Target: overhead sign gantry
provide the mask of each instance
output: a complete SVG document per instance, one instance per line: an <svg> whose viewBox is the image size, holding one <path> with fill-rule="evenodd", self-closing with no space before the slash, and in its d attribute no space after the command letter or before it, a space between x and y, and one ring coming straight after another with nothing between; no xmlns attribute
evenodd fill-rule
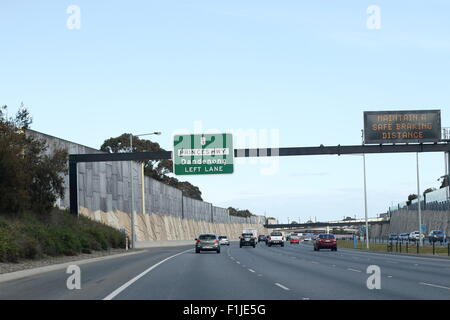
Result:
<svg viewBox="0 0 450 320"><path fill-rule="evenodd" d="M207 135L209 134L177 136L174 137L174 152L167 151L161 152L111 153L81 154L69 154L70 210L73 214L78 214L77 164L83 162L93 162L155 160L174 160L174 171L178 174L203 174L232 173L234 169L233 164L233 157L262 157L285 156L329 155L364 154L401 153L444 152L450 153L450 141L441 141L440 110L428 110L426 111L398 111L364 112L365 144L361 145L301 147L273 148L243 149L233 149L232 136L227 134Z"/></svg>

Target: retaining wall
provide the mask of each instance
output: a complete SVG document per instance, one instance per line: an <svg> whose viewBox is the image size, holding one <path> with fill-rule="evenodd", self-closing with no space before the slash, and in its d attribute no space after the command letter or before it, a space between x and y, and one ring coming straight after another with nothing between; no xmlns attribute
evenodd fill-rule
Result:
<svg viewBox="0 0 450 320"><path fill-rule="evenodd" d="M418 210L399 210L391 213L390 223L382 225L373 225L370 229L370 237L386 237L391 233L395 234L404 233L409 233L419 229L418 222ZM422 220L422 224L428 228L423 232L427 234L432 230L443 230L448 235L450 235L450 211L440 211L424 210L421 212Z"/></svg>

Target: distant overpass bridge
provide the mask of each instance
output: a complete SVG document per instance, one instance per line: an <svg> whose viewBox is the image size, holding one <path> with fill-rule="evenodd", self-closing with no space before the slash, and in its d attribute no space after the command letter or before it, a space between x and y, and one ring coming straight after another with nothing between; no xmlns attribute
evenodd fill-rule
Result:
<svg viewBox="0 0 450 320"><path fill-rule="evenodd" d="M291 224L265 224L264 226L269 229L319 229L334 228L338 227L343 228L347 227L347 228L363 226L366 224L365 220L349 220L347 221L343 221L321 222L303 223ZM388 224L390 221L386 218L372 218L367 220L369 225L380 224Z"/></svg>

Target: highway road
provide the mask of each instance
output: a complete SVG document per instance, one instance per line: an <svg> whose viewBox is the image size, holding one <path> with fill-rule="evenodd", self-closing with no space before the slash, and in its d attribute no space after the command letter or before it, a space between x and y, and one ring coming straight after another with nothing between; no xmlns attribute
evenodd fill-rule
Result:
<svg viewBox="0 0 450 320"><path fill-rule="evenodd" d="M295 300L318 299L450 299L450 259L405 256L390 254L361 252L343 249L333 252L327 250L313 251L312 246L307 244L291 245L287 242L285 247L268 247L264 244L260 244L255 248L249 247L239 248L238 244L233 243L228 247L222 247L222 253L209 252L195 253L193 246L158 248L148 249L143 253L81 265L81 290L67 290L66 281L69 276L65 269L45 273L7 282L0 283L0 299L110 299L213 300L261 300L272 299ZM369 276L366 271L370 265L379 266L381 271L381 289L369 290L366 283Z"/></svg>

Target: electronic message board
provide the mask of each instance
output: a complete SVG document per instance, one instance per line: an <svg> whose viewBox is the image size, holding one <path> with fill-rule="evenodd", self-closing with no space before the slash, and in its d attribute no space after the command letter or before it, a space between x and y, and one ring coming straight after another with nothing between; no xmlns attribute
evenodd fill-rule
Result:
<svg viewBox="0 0 450 320"><path fill-rule="evenodd" d="M173 154L174 172L177 175L217 174L228 174L233 173L233 164L234 152L232 134L220 133L222 134L204 134L178 135L174 136L174 150Z"/></svg>
<svg viewBox="0 0 450 320"><path fill-rule="evenodd" d="M364 112L364 144L404 143L436 142L441 140L441 121L440 110L413 110L409 111L368 111Z"/></svg>

